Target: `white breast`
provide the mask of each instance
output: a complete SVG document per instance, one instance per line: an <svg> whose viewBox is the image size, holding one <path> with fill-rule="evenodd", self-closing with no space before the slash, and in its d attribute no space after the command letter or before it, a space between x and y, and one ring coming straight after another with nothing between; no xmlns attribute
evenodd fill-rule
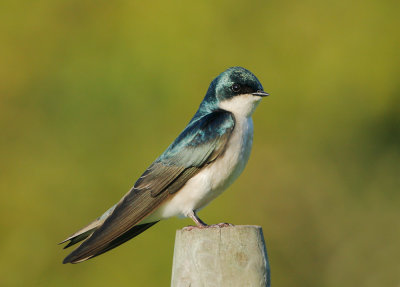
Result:
<svg viewBox="0 0 400 287"><path fill-rule="evenodd" d="M252 147L253 135L253 122L251 117L248 118L236 119L235 128L230 138L225 151L223 155L203 171L199 180L204 180L208 182L208 186L209 191L204 192L204 196L196 204L195 209L197 210L202 208L219 195L235 181L242 172L248 161Z"/></svg>
<svg viewBox="0 0 400 287"><path fill-rule="evenodd" d="M249 158L251 150L253 138L253 122L251 116L259 101L258 97L251 95L242 95L231 100L220 104L221 108L226 110L232 112L235 118L235 126L228 142L224 153L211 164L202 170L192 178L169 200L160 206L156 211L142 222L148 222L176 216L186 216L193 210L198 210L202 208L219 195L241 174Z"/></svg>

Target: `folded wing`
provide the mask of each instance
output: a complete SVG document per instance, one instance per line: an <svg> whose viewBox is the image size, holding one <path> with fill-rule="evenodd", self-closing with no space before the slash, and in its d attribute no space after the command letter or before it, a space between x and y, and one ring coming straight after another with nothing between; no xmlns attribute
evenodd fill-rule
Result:
<svg viewBox="0 0 400 287"><path fill-rule="evenodd" d="M188 126L157 160L145 171L132 188L118 203L111 215L107 217L102 225L96 228L91 236L76 249L64 259L63 263L78 263L103 253L123 243L139 234L157 222L139 224L143 219L150 214L162 203L174 193L180 190L182 186L202 168L211 163L223 153L235 124L233 115L227 111L219 110L192 121Z"/></svg>

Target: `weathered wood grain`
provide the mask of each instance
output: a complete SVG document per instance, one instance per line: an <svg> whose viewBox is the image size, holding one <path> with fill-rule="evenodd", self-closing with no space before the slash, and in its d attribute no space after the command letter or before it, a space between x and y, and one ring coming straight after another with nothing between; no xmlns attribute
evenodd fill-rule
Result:
<svg viewBox="0 0 400 287"><path fill-rule="evenodd" d="M187 230L183 229L176 232L176 236L173 263L171 286L175 287L226 286L270 286L270 268L265 244L261 227L257 226L232 226L234 227L212 228Z"/></svg>

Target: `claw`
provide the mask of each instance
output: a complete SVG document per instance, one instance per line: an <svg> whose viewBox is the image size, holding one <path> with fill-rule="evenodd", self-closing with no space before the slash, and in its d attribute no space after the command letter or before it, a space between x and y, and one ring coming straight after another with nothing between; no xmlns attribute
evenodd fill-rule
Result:
<svg viewBox="0 0 400 287"><path fill-rule="evenodd" d="M234 224L228 223L217 223L219 224L214 224L209 226L209 227L216 228L232 227L234 226Z"/></svg>
<svg viewBox="0 0 400 287"><path fill-rule="evenodd" d="M182 230L186 231L190 231L194 229L202 229L210 227L208 226L187 226L182 229Z"/></svg>
<svg viewBox="0 0 400 287"><path fill-rule="evenodd" d="M185 231L190 231L194 229L201 229L212 228L216 228L233 227L234 225L235 224L227 223L217 223L219 224L207 225L201 226L203 225L197 226L187 226L182 229Z"/></svg>

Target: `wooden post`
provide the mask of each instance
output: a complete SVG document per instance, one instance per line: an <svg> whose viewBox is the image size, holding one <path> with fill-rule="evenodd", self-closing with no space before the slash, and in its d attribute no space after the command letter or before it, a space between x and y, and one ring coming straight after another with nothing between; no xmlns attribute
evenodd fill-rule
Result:
<svg viewBox="0 0 400 287"><path fill-rule="evenodd" d="M230 286L265 286L270 287L270 268L261 226L247 226L238 226L218 228L209 228L201 229L197 228L190 230L177 230L174 251L171 287Z"/></svg>

